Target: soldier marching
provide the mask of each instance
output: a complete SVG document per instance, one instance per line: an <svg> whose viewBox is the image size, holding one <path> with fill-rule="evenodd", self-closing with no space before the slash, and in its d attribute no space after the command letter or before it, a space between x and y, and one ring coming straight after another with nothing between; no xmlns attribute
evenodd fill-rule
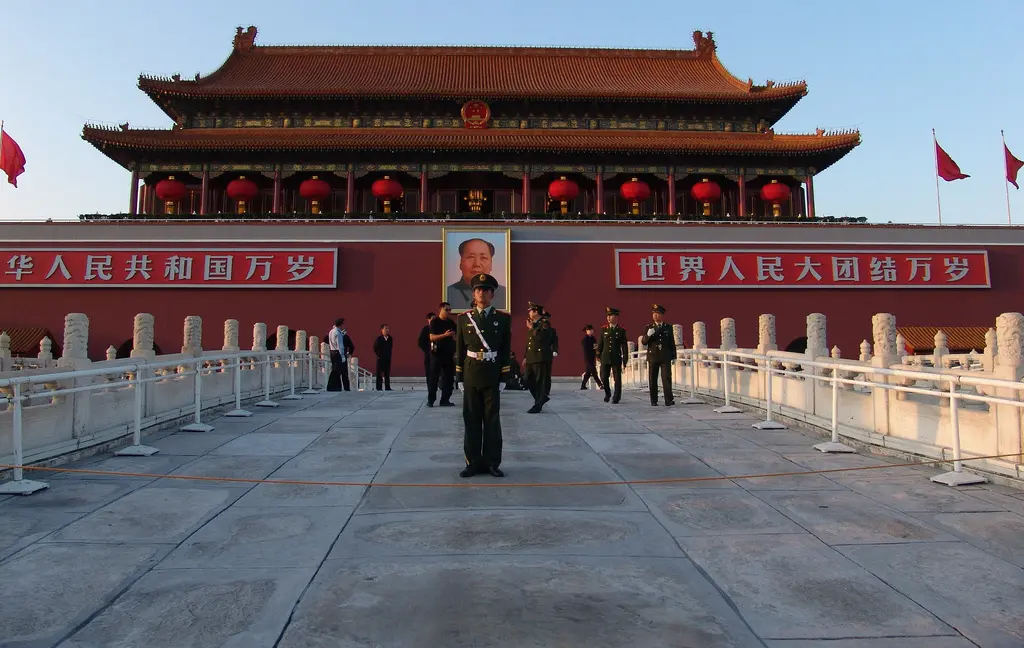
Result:
<svg viewBox="0 0 1024 648"><path fill-rule="evenodd" d="M526 384L534 400L534 404L527 413L540 413L545 402L550 400L549 395L551 382L552 360L557 351L557 337L549 323L549 319L544 317L545 311L543 305L528 301L527 342L524 357L524 375Z"/></svg>
<svg viewBox="0 0 1024 648"><path fill-rule="evenodd" d="M661 382L666 406L674 406L674 399L672 389L672 364L676 357L676 349L672 326L664 322L665 307L659 304L652 304L652 322L645 327L645 331L641 338L641 343L647 347L648 378L651 402L652 406L658 406L658 378L660 373Z"/></svg>
<svg viewBox="0 0 1024 648"><path fill-rule="evenodd" d="M619 403L621 398L621 386L622 372L629 357L627 334L626 330L618 325L619 310L611 307L606 307L606 316L607 324L603 327L598 340L597 354L601 364L601 381L604 387L605 395L604 402ZM615 379L614 396L610 386L610 376Z"/></svg>

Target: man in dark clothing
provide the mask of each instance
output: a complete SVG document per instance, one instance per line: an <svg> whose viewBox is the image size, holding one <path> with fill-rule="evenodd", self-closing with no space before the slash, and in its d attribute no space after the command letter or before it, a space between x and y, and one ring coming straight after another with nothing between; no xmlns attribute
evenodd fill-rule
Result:
<svg viewBox="0 0 1024 648"><path fill-rule="evenodd" d="M328 340L331 363L331 370L325 391L341 391L343 386L345 391L350 391L350 386L348 361L355 349L354 345L343 326L345 318L338 318L328 335Z"/></svg>
<svg viewBox="0 0 1024 648"><path fill-rule="evenodd" d="M376 387L377 391L382 391L382 382L384 390L391 391L390 382L391 367L393 344L393 339L390 335L390 330L388 324L382 324L380 328L382 334L374 341L373 349L377 357L376 370Z"/></svg>
<svg viewBox="0 0 1024 648"><path fill-rule="evenodd" d="M585 370L580 389L586 391L588 381L592 378L596 381L598 388L603 389L603 384L596 368L596 355L597 341L594 335L594 329L591 324L587 324L584 328L585 335L582 341L582 347L585 364Z"/></svg>
<svg viewBox="0 0 1024 648"><path fill-rule="evenodd" d="M611 400L613 404L619 403L621 396L621 373L630 357L628 349L628 336L626 330L618 325L619 310L611 307L606 307L606 318L608 322L603 328L598 343L597 353L602 364L601 371L601 380L604 384L605 395L604 402ZM613 378L615 385L613 394L609 384Z"/></svg>
<svg viewBox="0 0 1024 648"><path fill-rule="evenodd" d="M524 355L526 383L534 399L534 404L527 413L539 413L542 409L543 404L549 399L548 394L550 388L552 353L552 332L547 322L543 317L544 310L542 306L528 301L528 329L526 350Z"/></svg>
<svg viewBox="0 0 1024 648"><path fill-rule="evenodd" d="M559 348L559 344L557 331L551 323L551 313L545 310L543 314L542 318L546 323L551 333L551 349L552 361L549 365L548 372L548 379L545 396L545 402L549 401L552 382L553 366L553 358L558 357Z"/></svg>
<svg viewBox="0 0 1024 648"><path fill-rule="evenodd" d="M450 303L442 302L439 308L439 314L429 325L429 339L433 346L428 383L428 407L433 407L437 392L439 381L441 390L440 406L454 406L450 399L454 389L456 338L457 327L450 315L452 309Z"/></svg>
<svg viewBox="0 0 1024 648"><path fill-rule="evenodd" d="M422 328L418 338L418 346L423 353L424 365L424 375L429 385L431 351L430 332L430 324L432 320L436 318L435 314L431 312L426 315L427 324Z"/></svg>
<svg viewBox="0 0 1024 648"><path fill-rule="evenodd" d="M647 359L650 399L653 406L658 405L658 377L660 372L666 407L674 405L674 399L672 389L672 364L676 357L676 349L672 326L664 321L665 307L659 304L652 304L652 323L647 325L645 332L641 338L641 343L647 346Z"/></svg>

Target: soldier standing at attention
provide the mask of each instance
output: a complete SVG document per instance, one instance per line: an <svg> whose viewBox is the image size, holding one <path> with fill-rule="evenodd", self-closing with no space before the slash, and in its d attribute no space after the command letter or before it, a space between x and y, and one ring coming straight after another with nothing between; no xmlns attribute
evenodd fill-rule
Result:
<svg viewBox="0 0 1024 648"><path fill-rule="evenodd" d="M621 396L621 373L629 357L627 335L626 330L618 325L619 309L607 307L606 312L607 323L603 328L598 341L597 353L602 364L601 371L601 381L604 385L605 395L604 403L611 399L613 404L619 403ZM615 387L613 397L609 382L610 374L614 375Z"/></svg>
<svg viewBox="0 0 1024 648"><path fill-rule="evenodd" d="M652 406L656 406L658 402L658 376L660 371L666 406L675 405L672 390L672 363L676 357L676 349L672 327L664 321L665 308L659 304L652 304L652 323L647 325L646 330L641 339L641 343L647 346L648 375L651 401Z"/></svg>
<svg viewBox="0 0 1024 648"><path fill-rule="evenodd" d="M551 377L552 343L552 332L543 316L544 311L543 306L528 301L528 333L526 349L524 356L525 372L525 378L527 386L534 399L534 404L527 413L539 413L543 405L548 399Z"/></svg>
<svg viewBox="0 0 1024 648"><path fill-rule="evenodd" d="M596 357L597 341L594 336L594 330L592 324L587 324L584 328L585 335L582 341L582 346L585 365L585 371L580 389L586 390L589 379L592 378L597 382L598 387L603 389L603 384L596 368Z"/></svg>
<svg viewBox="0 0 1024 648"><path fill-rule="evenodd" d="M498 468L501 462L502 438L500 415L500 392L504 390L510 371L511 317L491 306L497 281L489 274L477 274L471 280L475 308L460 315L457 322L456 347L456 370L463 385L464 455L466 466L460 473L461 478L469 478L476 474L488 473L495 477L503 477L504 473Z"/></svg>

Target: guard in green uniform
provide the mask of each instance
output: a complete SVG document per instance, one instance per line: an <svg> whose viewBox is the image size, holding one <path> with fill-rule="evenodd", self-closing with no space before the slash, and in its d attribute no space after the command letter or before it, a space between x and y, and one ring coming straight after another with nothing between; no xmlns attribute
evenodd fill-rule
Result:
<svg viewBox="0 0 1024 648"><path fill-rule="evenodd" d="M629 355L626 329L618 326L619 309L607 307L606 312L607 324L603 327L597 343L597 354L601 364L601 380L604 386L606 403L611 399L613 404L617 404L621 398L621 371L626 365ZM614 398L610 387L609 378L610 374L615 378Z"/></svg>
<svg viewBox="0 0 1024 648"><path fill-rule="evenodd" d="M503 477L504 473L499 468L502 450L502 437L500 417L500 392L504 390L510 372L511 318L508 314L497 310L491 305L498 283L490 274L477 274L471 280L475 307L460 315L457 321L456 348L456 373L463 385L464 455L466 466L459 475L464 478L479 474L488 473L496 477Z"/></svg>
<svg viewBox="0 0 1024 648"><path fill-rule="evenodd" d="M652 406L658 405L658 377L660 372L662 386L664 393L666 406L674 406L674 401L672 389L672 363L676 358L676 349L672 326L664 321L665 307L659 304L652 304L652 323L648 324L644 333L641 338L641 343L647 347L648 376L651 402Z"/></svg>
<svg viewBox="0 0 1024 648"><path fill-rule="evenodd" d="M528 328L526 349L524 355L525 368L524 372L527 386L534 399L534 404L527 413L540 413L543 405L549 399L548 394L550 389L552 353L552 333L547 320L543 317L544 307L533 302L528 302Z"/></svg>

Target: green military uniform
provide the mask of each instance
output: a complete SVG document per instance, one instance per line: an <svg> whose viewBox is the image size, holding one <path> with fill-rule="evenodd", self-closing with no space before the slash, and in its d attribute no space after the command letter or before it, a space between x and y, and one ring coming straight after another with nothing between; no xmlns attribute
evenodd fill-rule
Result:
<svg viewBox="0 0 1024 648"><path fill-rule="evenodd" d="M502 440L500 417L500 393L510 373L511 319L509 315L490 306L486 309L475 308L460 315L457 320L456 349L456 372L463 386L463 414L465 426L464 443L464 455L467 466L460 475L464 477L487 472L497 477L504 476L498 467L501 462ZM472 288L482 287L494 291L498 282L488 274L473 276Z"/></svg>
<svg viewBox="0 0 1024 648"><path fill-rule="evenodd" d="M601 334L598 339L597 354L601 364L601 380L604 386L605 394L605 402L612 400L613 404L619 402L621 398L621 373L629 357L627 334L625 329L617 325L606 324L602 329ZM605 315L619 315L619 309L608 307ZM609 380L611 374L615 379L614 398L611 390Z"/></svg>
<svg viewBox="0 0 1024 648"><path fill-rule="evenodd" d="M647 325L641 338L641 343L647 346L647 353L648 375L651 405L658 405L658 377L660 372L662 386L664 393L666 407L674 404L672 389L672 364L676 357L676 348L672 326L664 321L658 323L652 322ZM665 308L659 304L652 304L652 312L665 314Z"/></svg>
<svg viewBox="0 0 1024 648"><path fill-rule="evenodd" d="M553 346L557 343L547 320L542 315L540 319L530 323L527 336L526 350L524 354L525 368L525 378L527 386L534 399L534 404L527 413L539 413L543 405L549 398L553 352ZM528 311L544 314L543 306L528 301Z"/></svg>

